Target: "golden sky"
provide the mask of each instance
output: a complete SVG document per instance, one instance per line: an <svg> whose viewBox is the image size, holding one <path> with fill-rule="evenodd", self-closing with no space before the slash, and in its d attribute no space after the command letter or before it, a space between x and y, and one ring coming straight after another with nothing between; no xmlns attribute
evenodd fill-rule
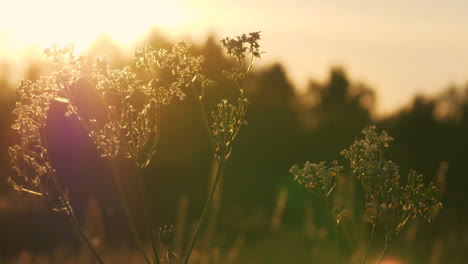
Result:
<svg viewBox="0 0 468 264"><path fill-rule="evenodd" d="M409 102L415 93L435 94L450 83L464 84L468 79L468 1L464 0L398 0L386 1L364 0L291 0L287 1L265 0L210 1L206 0L135 0L131 1L109 0L16 0L1 2L0 7L0 62L25 60L38 49L30 46L45 48L53 44L74 43L77 49L81 50L102 34L107 33L122 44L129 45L153 25L158 26L173 39L190 37L194 41L202 41L208 33L215 33L218 38L256 31L262 31L262 46L265 53L262 64L280 61L287 67L289 76L299 89L304 89L310 78L325 80L331 66L343 65L352 79L364 81L377 91L379 113L386 113Z"/></svg>

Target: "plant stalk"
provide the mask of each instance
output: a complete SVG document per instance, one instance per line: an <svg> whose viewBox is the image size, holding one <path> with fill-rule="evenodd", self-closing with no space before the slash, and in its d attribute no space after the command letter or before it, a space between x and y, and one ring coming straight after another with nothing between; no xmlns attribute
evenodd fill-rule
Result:
<svg viewBox="0 0 468 264"><path fill-rule="evenodd" d="M113 171L113 175L115 180L121 201L124 208L124 212L125 214L133 236L138 245L139 248L147 263L150 264L152 263L146 253L140 238L136 229L135 222L130 212L130 211L127 200L126 200L117 170L115 166L114 162L111 161L111 166Z"/></svg>
<svg viewBox="0 0 468 264"><path fill-rule="evenodd" d="M137 166L138 183L139 185L140 190L140 194L144 209L145 220L146 224L147 231L150 237L153 253L154 254L153 259L154 263L160 264L160 260L157 253L155 234L151 213L147 197L146 192L144 188L144 181L142 173L140 168Z"/></svg>
<svg viewBox="0 0 468 264"><path fill-rule="evenodd" d="M87 246L100 264L102 264L104 263L100 257L92 244L84 233L83 229L79 223L78 222L72 211L70 211L69 205L67 200L63 202L67 204L66 205L67 215L68 215L70 220L76 229Z"/></svg>
<svg viewBox="0 0 468 264"><path fill-rule="evenodd" d="M191 85L191 90L193 95L195 99L198 103L202 114L203 122L205 126L205 129L208 135L210 143L211 149L212 147L213 155L217 156L216 155L216 149L215 142L210 125L209 124L205 109L202 102L200 98L197 94L193 85ZM219 163L219 159L217 157L217 159Z"/></svg>
<svg viewBox="0 0 468 264"><path fill-rule="evenodd" d="M341 262L341 255L338 235L338 231L336 227L335 220L333 214L333 212L329 204L328 197L328 196L324 198L325 204L326 207L329 213L328 213L330 220L330 225L331 230L334 234L336 250L337 250L337 263L340 264Z"/></svg>
<svg viewBox="0 0 468 264"><path fill-rule="evenodd" d="M377 264L381 263L381 261L382 261L384 257L387 252L388 248L390 245L390 243L386 243L384 247L383 251L382 251L380 256L376 263Z"/></svg>
<svg viewBox="0 0 468 264"><path fill-rule="evenodd" d="M373 224L371 233L367 248L365 254L361 263L362 264L364 264L366 262L368 255L368 253L370 249L373 239L375 235L376 226L380 212L380 206L378 206L375 220Z"/></svg>
<svg viewBox="0 0 468 264"><path fill-rule="evenodd" d="M192 240L187 254L184 261L184 264L187 264L190 257L195 244L199 234L200 228L204 221L205 220L207 211L211 204L218 183L220 178L221 178L222 172L224 166L225 160L221 159L218 164L218 167L215 179L210 191L208 198L208 199L205 205L199 222L196 229L194 236Z"/></svg>
<svg viewBox="0 0 468 264"><path fill-rule="evenodd" d="M52 181L60 195L62 204L65 208L67 215L77 231L85 242L87 246L96 258L100 264L104 264L94 247L85 234L81 226L75 217L74 213L67 196L65 193L56 176L55 172L54 170L51 174ZM45 131L42 127L40 135L43 136L43 139L44 144L47 150L48 148L48 140ZM50 159L46 151L47 158Z"/></svg>
<svg viewBox="0 0 468 264"><path fill-rule="evenodd" d="M103 264L102 260L99 256L97 252L94 247L85 234L82 227L81 226L77 220L74 214L73 210L70 205L68 198L63 191L56 178L53 174L52 179L57 188L60 193L61 201L66 211L66 213L69 219L72 223L87 246L96 258L97 259L99 263Z"/></svg>

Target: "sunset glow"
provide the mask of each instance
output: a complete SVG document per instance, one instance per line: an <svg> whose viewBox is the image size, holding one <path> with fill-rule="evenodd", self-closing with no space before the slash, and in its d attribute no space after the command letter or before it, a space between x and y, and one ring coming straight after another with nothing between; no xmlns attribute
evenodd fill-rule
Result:
<svg viewBox="0 0 468 264"><path fill-rule="evenodd" d="M72 0L68 1L50 0L41 1L19 0L3 4L2 10L6 10L0 18L0 59L18 61L32 45L36 51L52 45L74 43L76 51L81 51L102 34L107 34L123 48L130 46L140 39L150 27L155 27L173 40L187 38L192 41L204 41L208 34L213 33L218 37L231 36L250 31L262 31L264 47L269 56L262 60L261 65L280 62L288 69L288 74L298 90L305 91L310 79L325 81L332 66L343 66L351 78L371 85L377 92L377 112L385 114L409 103L415 94L436 94L450 83L461 85L465 82L468 66L468 36L466 29L468 22L468 2L461 0L441 1L407 1L377 2L368 0L346 1L308 1L298 0L288 5L283 1L230 1L184 0L165 1L159 0L112 1Z"/></svg>
<svg viewBox="0 0 468 264"><path fill-rule="evenodd" d="M128 2L106 0L102 1L83 0L77 1L63 1L57 0L35 1L20 0L9 3L8 9L12 12L5 12L0 19L0 31L9 37L6 42L12 48L21 48L27 45L38 45L42 48L46 48L54 44L64 44L73 43L78 50L82 50L99 36L106 33L116 40L122 43L127 43L135 39L151 26L155 25L169 30L179 27L185 23L189 17L188 13L174 1L149 1L139 0Z"/></svg>

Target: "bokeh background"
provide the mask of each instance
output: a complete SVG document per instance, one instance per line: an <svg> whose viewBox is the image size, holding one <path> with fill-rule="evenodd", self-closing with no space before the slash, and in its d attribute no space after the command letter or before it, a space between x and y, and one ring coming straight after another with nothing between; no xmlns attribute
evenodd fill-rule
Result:
<svg viewBox="0 0 468 264"><path fill-rule="evenodd" d="M263 54L248 82L249 107L247 116L248 126L243 128L235 145L200 244L200 264L204 258L222 259L221 263L329 263L335 253L327 231L326 216L320 203L294 183L288 171L293 164L337 160L346 164L339 152L351 144L364 127L375 124L395 138L389 149L389 157L399 165L402 177L412 168L437 184L445 208L431 224L424 224L401 235L389 252L389 258L400 263L465 263L468 246L468 214L466 189L468 184L468 2L460 0L441 1L394 1L385 3L366 0L350 1L236 1L234 5L228 1L135 1L124 3L113 1L21 1L1 4L0 31L0 263L86 263L87 252L82 250L79 239L66 219L52 212L40 200L15 193L5 180L12 175L7 150L17 139L11 128L13 107L17 98L16 87L21 78L35 80L49 72L50 65L42 56L42 50L54 44L74 43L77 52L85 51L94 56L109 56L114 68L134 64L131 51L147 42L156 48L170 48L175 41L184 39L193 43L192 53L205 55L204 72L220 85L207 93L207 105L213 106L222 98L234 99L233 87L222 77L221 70L230 68L230 63L219 43L220 38L261 30ZM185 100L164 108L159 149L146 174L154 218L158 225L175 224L177 232L178 250L182 251L202 210L214 169L207 136L195 101L188 95ZM138 263L108 163L100 159L91 141L75 119L63 117L65 110L58 105L51 108L48 124L51 154L60 179L71 195L71 199L80 220L105 253L119 257L118 263ZM350 208L352 212L343 228L343 253L353 260L359 259L370 230L359 217L364 199L361 191L349 174L338 184L342 199L335 199L334 203ZM135 178L123 160L120 170L125 179L129 198L134 196ZM379 237L371 256L376 256L384 240ZM139 218L139 205L133 197L135 215Z"/></svg>

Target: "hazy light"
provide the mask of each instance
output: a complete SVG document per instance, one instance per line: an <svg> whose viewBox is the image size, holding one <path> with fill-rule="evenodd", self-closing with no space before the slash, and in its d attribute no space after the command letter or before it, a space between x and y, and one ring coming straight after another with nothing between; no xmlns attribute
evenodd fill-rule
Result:
<svg viewBox="0 0 468 264"><path fill-rule="evenodd" d="M105 32L122 44L128 44L139 37L151 26L156 26L172 39L204 40L207 33L215 32L219 38L254 31L262 31L262 49L266 51L261 63L281 62L286 68L297 88L304 90L310 78L326 81L331 66L342 65L351 79L365 82L376 89L378 113L387 113L409 102L416 93L436 94L450 82L463 83L468 77L468 36L467 32L468 18L468 0L411 0L378 1L368 0L331 0L327 1L317 0L255 0L219 1L197 0L136 0L132 1L104 0L15 0L1 5L0 28L0 61L17 58L28 45L36 45L44 49L54 44L74 43L79 52Z"/></svg>
<svg viewBox="0 0 468 264"><path fill-rule="evenodd" d="M2 16L0 16L0 29L4 32L0 34L0 38L8 47L4 49L15 47L22 48L27 45L38 45L42 48L46 48L54 44L64 44L73 43L78 50L83 49L95 39L104 33L111 35L116 40L123 43L128 43L136 38L152 25L158 25L166 29L176 28L185 24L190 17L189 13L173 1L156 0L148 1L139 0L125 1L106 0L102 1L92 0L54 0L36 1L17 0L9 2L8 8L3 8Z"/></svg>

